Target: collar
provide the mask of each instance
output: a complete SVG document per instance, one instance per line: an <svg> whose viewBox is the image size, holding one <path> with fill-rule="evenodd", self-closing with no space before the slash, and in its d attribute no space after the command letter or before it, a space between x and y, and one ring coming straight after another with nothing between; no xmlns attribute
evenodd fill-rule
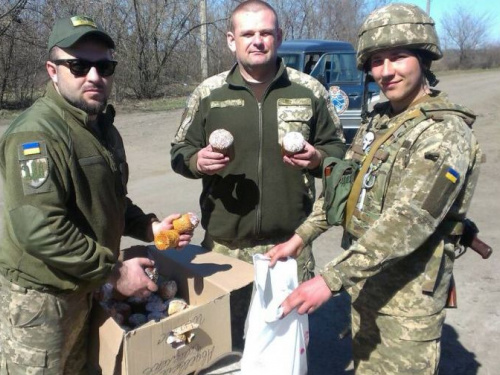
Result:
<svg viewBox="0 0 500 375"><path fill-rule="evenodd" d="M230 85L238 87L248 87L247 83L243 78L240 72L239 67L239 63L235 63L229 72L226 78L226 82ZM279 56L276 63L278 67L277 73L268 86L272 85L280 79L284 79L288 80L288 76L286 72L286 67Z"/></svg>
<svg viewBox="0 0 500 375"><path fill-rule="evenodd" d="M51 100L56 103L56 105L69 114L86 127L90 128L90 125L88 123L88 115L83 111L77 108L72 105L62 97L56 89L52 81L49 81L47 85L45 96ZM112 105L108 104L104 111L98 115L97 121L99 124L104 123L113 122L115 111Z"/></svg>

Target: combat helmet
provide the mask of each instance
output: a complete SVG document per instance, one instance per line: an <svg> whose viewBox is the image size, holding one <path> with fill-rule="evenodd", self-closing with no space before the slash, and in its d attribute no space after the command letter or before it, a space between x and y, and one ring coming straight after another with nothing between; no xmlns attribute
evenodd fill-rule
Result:
<svg viewBox="0 0 500 375"><path fill-rule="evenodd" d="M439 41L435 28L435 24L432 18L425 13L422 9L414 5L398 3L393 3L375 10L365 20L360 29L358 34L357 63L358 69L366 71L368 70L366 63L375 52L394 47L403 47L409 49L422 51L427 58L431 60L439 60L442 56Z"/></svg>

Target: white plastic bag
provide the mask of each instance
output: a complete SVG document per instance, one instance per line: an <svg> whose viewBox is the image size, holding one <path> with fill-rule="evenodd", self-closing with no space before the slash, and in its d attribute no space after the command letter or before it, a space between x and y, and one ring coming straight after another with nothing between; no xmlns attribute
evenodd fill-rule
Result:
<svg viewBox="0 0 500 375"><path fill-rule="evenodd" d="M253 258L255 274L255 292L252 299L248 316L248 324L243 355L241 362L241 374L246 375L307 375L307 359L306 348L309 334L308 315L299 315L295 310L281 320L282 313L281 304L292 291L298 286L297 275L297 265L295 260L291 258L285 261L279 261L273 268L269 268L269 258L257 253Z"/></svg>

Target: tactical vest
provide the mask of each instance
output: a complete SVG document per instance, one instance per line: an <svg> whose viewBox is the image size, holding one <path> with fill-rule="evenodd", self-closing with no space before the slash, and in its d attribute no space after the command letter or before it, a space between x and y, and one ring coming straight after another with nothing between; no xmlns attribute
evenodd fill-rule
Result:
<svg viewBox="0 0 500 375"><path fill-rule="evenodd" d="M380 216L384 207L391 205L396 197L397 189L388 189L392 181L400 181L409 160L411 148L422 133L437 121L442 121L449 115L463 117L460 113L466 113L466 108L456 105L451 105L438 96L429 99L424 105L405 112L388 120L386 128L378 130L371 129L367 123L363 123L350 149L347 153L346 158L355 160L362 164L367 155L363 150L362 143L365 135L369 130L374 133L373 146L381 138L389 132L394 131L377 149L371 162L368 166L362 165L359 178L363 178L363 169L370 171L373 186L366 190L361 210L354 208L351 219L347 218L345 229L354 239L361 237ZM463 190L447 216L446 220L457 222L462 220L469 205L472 194L468 186L464 186ZM472 135L473 151L471 169L475 162L479 160L480 152L474 136ZM447 224L446 229L447 233L459 234L453 225ZM472 125L473 120L464 119L468 126ZM377 116L376 120L384 121L383 116ZM359 196L354 198L358 202Z"/></svg>
<svg viewBox="0 0 500 375"><path fill-rule="evenodd" d="M449 103L439 96L430 98L420 107L416 107L390 119L387 116L387 127L379 130L371 129L368 123L363 124L346 156L362 164L358 178L364 178L365 171L370 171L369 185L373 186L366 191L361 210L356 207L352 210L350 221L346 211L345 231L342 246L347 249L353 241L361 237L381 215L385 207L390 207L396 198L398 190L396 185L403 177L410 158L412 147L423 132L437 122L445 120L449 116L460 116L470 128L475 118L463 107ZM478 168L474 166L481 161L479 146L473 134L471 134L471 159L468 170L465 183L455 201L436 231L436 241L432 254L432 258L427 262L424 281L421 287L423 293L433 293L436 287L444 253L444 236L452 236L447 241L454 238L458 239L462 233L463 227L462 222L466 215L477 179ZM362 144L365 134L371 130L374 134L372 145L376 145L377 141L383 138L380 147L374 149L372 161L367 166L367 152L363 150ZM372 118L382 124L385 120L383 115L384 111L379 111L379 115ZM360 196L353 188L354 197L348 198L358 202Z"/></svg>

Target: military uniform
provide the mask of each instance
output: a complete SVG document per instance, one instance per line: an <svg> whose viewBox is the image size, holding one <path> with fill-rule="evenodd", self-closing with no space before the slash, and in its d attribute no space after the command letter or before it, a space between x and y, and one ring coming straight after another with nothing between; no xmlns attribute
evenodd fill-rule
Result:
<svg viewBox="0 0 500 375"><path fill-rule="evenodd" d="M304 221L311 211L315 196L314 177L321 177L321 168L298 170L284 164L282 160L281 141L286 133L292 131L300 132L308 142L317 148L323 156L343 156L345 151L342 129L337 115L325 89L319 82L307 75L286 67L279 58L279 69L260 104L242 77L237 63L231 70L205 80L191 95L180 126L173 142L171 153L173 170L189 178L202 178L203 188L200 200L202 215L201 223L206 230L206 237L202 244L205 248L252 263L253 254L266 252L275 245L290 238L297 227ZM197 152L208 145L208 138L213 131L221 128L228 130L234 137L234 157L224 170L212 176L202 174L196 169ZM233 345L237 350L242 348L243 325L249 307L251 292L250 285L231 298ZM312 247L308 246L298 260L298 280L306 280L312 277L315 265Z"/></svg>
<svg viewBox="0 0 500 375"><path fill-rule="evenodd" d="M146 241L155 215L147 215L126 197L126 187L128 175L125 153L121 137L113 124L114 110L110 105L98 118L99 134L93 132L87 122L87 115L64 100L50 81L47 87L47 93L12 123L0 140L0 169L4 182L5 216L3 234L0 245L0 282L1 286L0 315L2 342L2 361L12 373L49 373L60 374L68 357L70 362L76 359L60 347L73 347L72 342L85 348L87 316L91 306L90 292L108 279L118 256L121 236L126 234ZM79 352L77 361L85 363L85 355Z"/></svg>
<svg viewBox="0 0 500 375"><path fill-rule="evenodd" d="M282 160L281 140L288 131L300 131L306 140L318 149L323 156L343 156L345 151L341 126L327 92L319 82L307 75L286 67L279 58L279 69L260 104L242 77L237 63L231 70L205 80L193 93L189 99L186 110L172 146L171 154L173 170L189 178L202 178L203 190L200 200L202 215L202 224L209 236L204 245L209 248L251 262L253 253L266 251L275 244L289 238L311 212L315 194L314 176L321 177L321 168L298 170L284 164ZM207 146L210 133L221 128L228 130L234 137L234 158L222 171L212 176L200 174L196 167L196 156L199 150ZM310 278L314 267L314 259L311 251L306 251L299 261L299 280Z"/></svg>
<svg viewBox="0 0 500 375"><path fill-rule="evenodd" d="M434 91L416 102L404 112L396 116L392 116L389 102L377 105L367 121L363 122L345 158L362 162L372 144L394 127L399 127L379 149L364 178L368 185L361 194L352 218L347 224L343 241L345 252L324 267L320 273L333 293L346 289L352 298L352 319L353 351L356 370L359 374L410 373L416 369L422 374L434 374L439 360L438 344L445 315L444 310L453 267L454 253L460 233L461 222L465 217L476 184L480 159L480 151L471 127L476 115L466 108L450 103L444 94ZM297 231L305 238L313 238L325 229L325 216L320 202L316 207L315 214Z"/></svg>
<svg viewBox="0 0 500 375"><path fill-rule="evenodd" d="M477 182L481 153L471 127L476 117L469 109L451 103L443 93L429 89L439 83L430 69L432 61L442 57L434 22L422 9L410 4L394 3L374 10L364 21L358 34L357 61L358 69L369 72L390 101L376 106L363 122L345 158L357 161L360 167L346 206L345 213L343 247L347 250L323 268L321 275L333 294L345 289L351 296L353 357L356 374L437 374L440 353L440 340L456 248L463 230L463 222ZM310 218L296 231L306 244L327 228L323 202L319 199Z"/></svg>

